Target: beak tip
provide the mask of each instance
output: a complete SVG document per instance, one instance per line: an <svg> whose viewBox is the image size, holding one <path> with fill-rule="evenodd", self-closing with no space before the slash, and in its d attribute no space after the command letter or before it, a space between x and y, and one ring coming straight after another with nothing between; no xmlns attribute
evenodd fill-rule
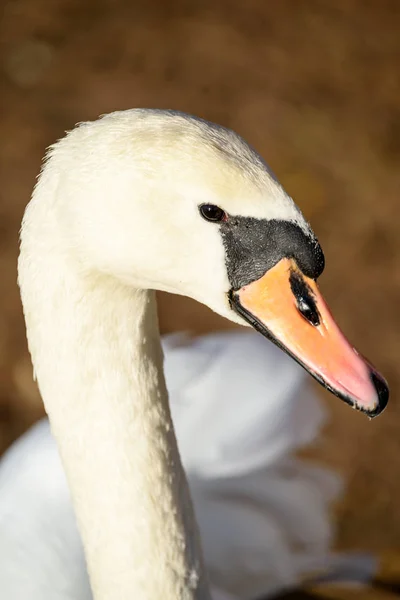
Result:
<svg viewBox="0 0 400 600"><path fill-rule="evenodd" d="M372 419L383 413L387 406L389 399L389 388L385 379L369 364L370 369L369 373L370 379L376 395L374 404L372 408L367 407L365 404L361 404L356 401L353 404L354 408L358 409Z"/></svg>
<svg viewBox="0 0 400 600"><path fill-rule="evenodd" d="M377 396L377 402L375 407L371 410L366 411L368 416L371 418L378 416L384 411L388 403L389 399L389 388L387 383L383 377L378 373L375 370L371 369L370 374L371 381L375 389Z"/></svg>

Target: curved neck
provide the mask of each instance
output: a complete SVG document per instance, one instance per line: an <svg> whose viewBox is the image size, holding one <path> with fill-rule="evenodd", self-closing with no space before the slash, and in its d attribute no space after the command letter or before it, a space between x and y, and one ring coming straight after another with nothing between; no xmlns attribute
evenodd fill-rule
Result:
<svg viewBox="0 0 400 600"><path fill-rule="evenodd" d="M34 259L34 246L24 242L22 238L19 274L30 349L41 392L67 475L84 547L93 593L95 600L204 600L210 598L203 568L197 529L187 484L180 460L170 414L162 367L162 358L154 292L130 290L103 276L82 276L55 252L46 252Z"/></svg>

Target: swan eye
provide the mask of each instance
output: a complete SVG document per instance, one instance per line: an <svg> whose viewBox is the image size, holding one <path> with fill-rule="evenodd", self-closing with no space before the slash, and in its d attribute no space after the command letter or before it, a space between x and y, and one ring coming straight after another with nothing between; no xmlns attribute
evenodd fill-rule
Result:
<svg viewBox="0 0 400 600"><path fill-rule="evenodd" d="M200 214L203 218L208 221L213 222L221 222L226 220L226 213L219 207L215 205L209 204L204 204L199 207Z"/></svg>

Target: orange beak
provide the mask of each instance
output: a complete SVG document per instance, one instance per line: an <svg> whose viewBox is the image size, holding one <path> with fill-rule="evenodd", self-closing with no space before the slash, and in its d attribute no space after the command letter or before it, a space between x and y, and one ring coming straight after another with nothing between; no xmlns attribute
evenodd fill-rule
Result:
<svg viewBox="0 0 400 600"><path fill-rule="evenodd" d="M290 355L327 389L354 407L373 417L381 413L387 405L389 393L386 381L367 361L363 359L347 340L335 322L321 294L315 281L304 276L293 260L285 258L280 261L259 279L230 294L231 305L241 316Z"/></svg>

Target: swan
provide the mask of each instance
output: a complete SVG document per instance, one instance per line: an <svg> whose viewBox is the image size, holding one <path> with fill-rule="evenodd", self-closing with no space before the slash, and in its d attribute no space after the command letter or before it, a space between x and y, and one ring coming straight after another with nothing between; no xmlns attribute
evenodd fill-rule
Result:
<svg viewBox="0 0 400 600"><path fill-rule="evenodd" d="M249 325L280 346L335 395L373 418L382 412L388 402L388 388L384 378L351 347L335 323L315 283L325 266L322 250L308 223L257 153L233 132L195 117L172 111L136 109L109 114L94 122L81 124L51 147L22 222L18 275L30 352L37 381L68 482L94 600L119 600L124 599L205 600L211 597L193 508L174 433L163 369L154 289L189 296L236 323Z"/></svg>

